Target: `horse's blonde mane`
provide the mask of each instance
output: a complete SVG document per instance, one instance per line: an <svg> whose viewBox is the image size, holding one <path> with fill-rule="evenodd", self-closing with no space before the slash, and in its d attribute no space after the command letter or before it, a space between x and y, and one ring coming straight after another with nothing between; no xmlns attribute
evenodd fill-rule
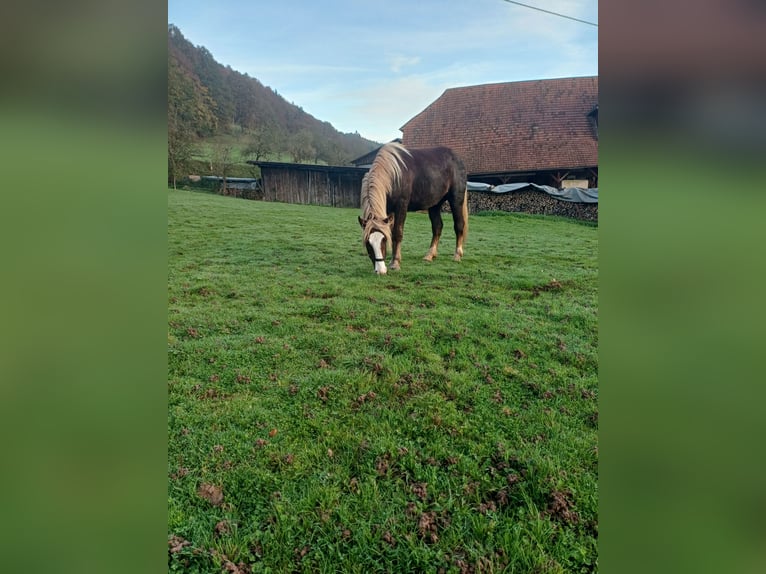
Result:
<svg viewBox="0 0 766 574"><path fill-rule="evenodd" d="M375 218L384 219L387 215L387 198L393 188L400 185L403 172L406 168L403 157L405 155L411 155L407 149L400 144L392 142L381 147L376 156L370 169L364 177L362 183L361 199L362 217L365 221Z"/></svg>

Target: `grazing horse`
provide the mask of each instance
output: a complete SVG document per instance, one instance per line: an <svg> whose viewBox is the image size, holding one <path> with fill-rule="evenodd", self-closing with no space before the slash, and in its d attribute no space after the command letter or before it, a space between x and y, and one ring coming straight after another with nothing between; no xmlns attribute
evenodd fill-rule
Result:
<svg viewBox="0 0 766 574"><path fill-rule="evenodd" d="M401 266L401 244L407 211L428 210L432 228L432 239L430 247L424 259L431 262L437 255L437 248L443 226L441 212L442 203L448 201L451 209L456 237L455 261L460 261L463 255L463 244L467 233L468 219L466 172L463 163L450 149L443 147L408 149L398 143L389 143L381 147L370 169L363 179L361 190L361 204L362 214L358 219L363 231L363 242L377 274L385 274L387 270L385 262L387 247L391 245L392 255L390 268L396 270Z"/></svg>

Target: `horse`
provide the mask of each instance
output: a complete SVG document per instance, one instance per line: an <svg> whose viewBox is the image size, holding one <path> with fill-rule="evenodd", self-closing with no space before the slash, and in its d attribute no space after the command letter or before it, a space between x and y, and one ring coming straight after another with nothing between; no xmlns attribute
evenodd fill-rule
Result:
<svg viewBox="0 0 766 574"><path fill-rule="evenodd" d="M443 226L441 208L445 201L450 204L456 238L455 261L460 261L463 255L463 245L468 231L468 211L466 170L462 162L451 149L444 147L409 149L400 144L392 142L381 147L370 169L363 178L360 199L362 214L358 219L362 232L362 239L374 268L374 273L382 275L388 273L385 262L388 245L392 247L391 269L398 270L401 265L401 246L407 211L428 210L432 231L432 242L423 260L432 261L437 255L437 249Z"/></svg>

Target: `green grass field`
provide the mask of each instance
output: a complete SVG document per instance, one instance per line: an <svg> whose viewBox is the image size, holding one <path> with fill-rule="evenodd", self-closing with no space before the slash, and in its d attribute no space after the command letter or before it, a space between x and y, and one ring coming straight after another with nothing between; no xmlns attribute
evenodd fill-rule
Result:
<svg viewBox="0 0 766 574"><path fill-rule="evenodd" d="M464 260L453 262L454 235L447 219L438 260L422 262L431 237L427 214L411 213L405 226L402 270L377 277L361 243L356 210L250 201L184 191L168 191L169 270L168 387L169 401L168 508L169 572L597 572L598 427L597 227L572 221L510 214L472 215Z"/></svg>

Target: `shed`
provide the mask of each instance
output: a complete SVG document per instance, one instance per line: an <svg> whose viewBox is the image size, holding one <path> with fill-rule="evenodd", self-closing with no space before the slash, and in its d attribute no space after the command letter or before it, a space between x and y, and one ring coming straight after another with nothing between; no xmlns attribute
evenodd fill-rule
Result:
<svg viewBox="0 0 766 574"><path fill-rule="evenodd" d="M254 161L246 162L261 167L262 200L291 203L356 208L360 207L360 192L362 179L367 169L358 167Z"/></svg>

